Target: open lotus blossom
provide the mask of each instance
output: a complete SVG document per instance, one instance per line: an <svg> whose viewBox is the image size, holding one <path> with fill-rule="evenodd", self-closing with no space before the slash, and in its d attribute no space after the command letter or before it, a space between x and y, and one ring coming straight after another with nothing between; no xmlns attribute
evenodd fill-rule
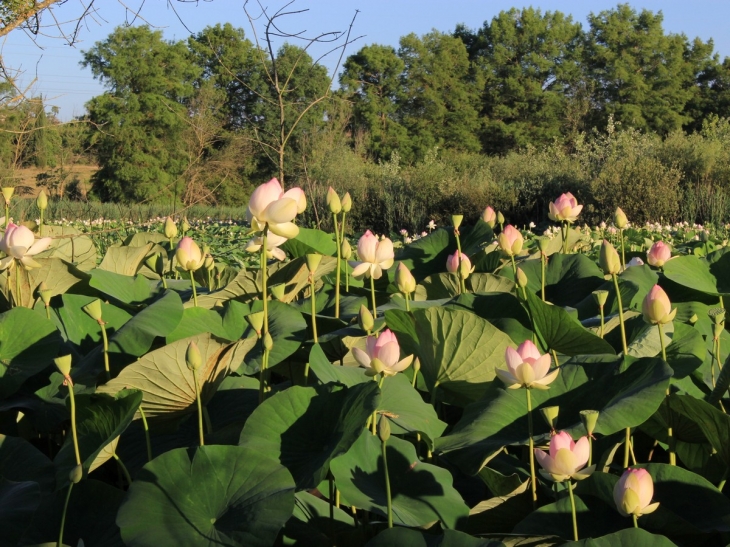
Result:
<svg viewBox="0 0 730 547"><path fill-rule="evenodd" d="M616 506L619 513L624 516L633 515L637 517L654 512L659 506L658 502L652 504L651 501L654 492L653 481L652 477L646 469L633 469L629 468L623 474L614 487L613 495Z"/></svg>
<svg viewBox="0 0 730 547"><path fill-rule="evenodd" d="M7 227L3 237L0 241L0 249L8 255L0 261L0 271L13 266L17 260L26 270L40 267L40 264L33 259L33 256L47 249L51 241L50 237L42 238L36 241L33 232L28 228L24 226L15 224L11 222Z"/></svg>
<svg viewBox="0 0 730 547"><path fill-rule="evenodd" d="M369 230L358 240L358 255L359 261L351 263L354 268L352 275L356 277L364 276L369 278L378 279L382 276L382 272L392 266L394 262L394 251L392 241L386 237L380 240Z"/></svg>
<svg viewBox="0 0 730 547"><path fill-rule="evenodd" d="M508 370L497 369L496 374L508 388L513 389L524 387L529 389L534 388L544 390L548 389L550 383L554 381L559 373L559 369L549 372L551 359L549 354L541 355L532 340L526 340L516 349L507 347L505 354Z"/></svg>
<svg viewBox="0 0 730 547"><path fill-rule="evenodd" d="M647 262L652 266L660 268L671 258L671 248L662 241L657 241L652 246L647 253Z"/></svg>
<svg viewBox="0 0 730 547"><path fill-rule="evenodd" d="M272 233L267 235L266 248L267 250L266 254L267 258L275 258L278 260L282 261L286 259L286 254L282 249L278 248L289 239ZM263 243L263 238L260 236L256 236L249 241L245 250L252 253L259 252Z"/></svg>
<svg viewBox="0 0 730 547"><path fill-rule="evenodd" d="M551 437L549 447L549 454L539 449L535 449L535 456L542 468L541 475L548 476L557 482L572 479L581 480L587 478L595 469L595 465L585 468L589 458L590 447L588 439L585 435L575 442L567 432L562 431Z"/></svg>
<svg viewBox="0 0 730 547"><path fill-rule="evenodd" d="M491 227L494 227L496 220L496 213L491 206L487 206L482 214L482 220L486 223Z"/></svg>
<svg viewBox="0 0 730 547"><path fill-rule="evenodd" d="M499 235L498 240L501 249L509 256L517 255L522 249L524 243L524 239L521 232L511 225L507 225Z"/></svg>
<svg viewBox="0 0 730 547"><path fill-rule="evenodd" d="M394 333L388 329L386 329L380 333L378 337L372 336L367 337L365 351L355 347L352 350L353 355L359 364L367 369L366 374L370 376L374 376L381 373L386 376L392 376L401 371L405 370L413 361L413 355L410 355L400 360L400 346Z"/></svg>
<svg viewBox="0 0 730 547"><path fill-rule="evenodd" d="M580 213L583 207L582 205L578 205L576 198L569 192L561 195L556 201L549 204L549 218L554 221L565 221L571 223L575 221Z"/></svg>
<svg viewBox="0 0 730 547"><path fill-rule="evenodd" d="M255 189L250 198L247 214L247 218L255 231L262 231L267 225L269 231L277 235L288 238L295 238L299 232L298 227L292 222L298 213L303 212L306 208L306 198L304 192L299 188L293 188L284 192L278 180L274 178Z"/></svg>
<svg viewBox="0 0 730 547"><path fill-rule="evenodd" d="M184 270L189 271L196 271L204 265L205 257L199 246L189 237L187 236L182 238L178 244L176 252L176 258L180 267Z"/></svg>
<svg viewBox="0 0 730 547"><path fill-rule="evenodd" d="M677 309L672 310L670 301L666 293L659 285L655 285L650 291L644 299L642 305L642 311L644 320L650 324L665 324L671 322L676 315Z"/></svg>

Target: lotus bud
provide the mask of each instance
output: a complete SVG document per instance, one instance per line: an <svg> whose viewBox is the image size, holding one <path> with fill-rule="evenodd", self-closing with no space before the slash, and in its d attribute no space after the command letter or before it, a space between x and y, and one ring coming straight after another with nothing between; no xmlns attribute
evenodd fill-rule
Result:
<svg viewBox="0 0 730 547"><path fill-rule="evenodd" d="M379 438L383 443L387 442L390 437L391 433L391 429L389 424L389 420L385 415L381 415L378 425L378 434Z"/></svg>
<svg viewBox="0 0 730 547"><path fill-rule="evenodd" d="M527 287L528 283L528 279L526 275L522 269L518 267L517 270L516 280L517 284L518 287L523 288Z"/></svg>
<svg viewBox="0 0 730 547"><path fill-rule="evenodd" d="M351 210L352 204L352 199L349 193L350 192L346 192L341 201L342 209L343 213L347 213Z"/></svg>
<svg viewBox="0 0 730 547"><path fill-rule="evenodd" d="M717 307L719 308L712 308L708 310L708 315L715 325L724 324L725 320L726 309Z"/></svg>
<svg viewBox="0 0 730 547"><path fill-rule="evenodd" d="M48 288L45 282L41 282L38 288L38 293L45 306L49 306L52 295L52 291Z"/></svg>
<svg viewBox="0 0 730 547"><path fill-rule="evenodd" d="M15 187L3 187L1 190L3 196L6 204L9 205L13 196L15 191Z"/></svg>
<svg viewBox="0 0 730 547"><path fill-rule="evenodd" d="M83 311L93 319L98 322L102 323L102 313L101 300L95 298L95 300L86 305L82 307Z"/></svg>
<svg viewBox="0 0 730 547"><path fill-rule="evenodd" d="M64 377L68 377L70 374L72 363L72 357L71 353L66 355L60 356L54 359L54 363L58 370Z"/></svg>
<svg viewBox="0 0 730 547"><path fill-rule="evenodd" d="M602 308L606 303L609 292L605 290L597 290L592 292L593 297L598 306Z"/></svg>
<svg viewBox="0 0 730 547"><path fill-rule="evenodd" d="M371 332L374 327L374 320L373 316L369 310L362 304L358 316L358 322L361 329L367 332Z"/></svg>
<svg viewBox="0 0 730 547"><path fill-rule="evenodd" d="M524 239L521 233L516 228L511 225L507 225L498 237L498 242L503 252L509 256L514 256L519 254L522 249L524 243Z"/></svg>
<svg viewBox="0 0 730 547"><path fill-rule="evenodd" d="M164 226L164 235L169 239L175 238L178 234L178 230L176 225L173 219L168 216L165 221Z"/></svg>
<svg viewBox="0 0 730 547"><path fill-rule="evenodd" d="M349 260L352 256L352 249L350 244L347 238L344 238L341 245L341 256L343 260Z"/></svg>
<svg viewBox="0 0 730 547"><path fill-rule="evenodd" d="M488 206L482 213L482 220L490 226L490 228L493 228L496 222L496 213L492 207Z"/></svg>
<svg viewBox="0 0 730 547"><path fill-rule="evenodd" d="M621 230L625 228L628 224L628 220L625 214L621 208L617 208L614 214L614 224L617 228Z"/></svg>
<svg viewBox="0 0 730 547"><path fill-rule="evenodd" d="M416 289L416 281L409 269L401 261L396 271L395 278L399 291L404 294L408 294L413 293Z"/></svg>
<svg viewBox="0 0 730 547"><path fill-rule="evenodd" d="M188 369L194 372L198 370L202 366L203 362L202 356L200 350L195 342L190 342L186 351L185 357L186 363Z"/></svg>
<svg viewBox="0 0 730 547"><path fill-rule="evenodd" d="M463 255L461 261L459 264L459 271L458 273L461 280L466 280L469 276L474 270L468 257L465 255Z"/></svg>
<svg viewBox="0 0 730 547"><path fill-rule="evenodd" d="M420 360L417 358L416 357L413 364L414 374L418 373L418 370L419 372L421 367Z"/></svg>
<svg viewBox="0 0 730 547"><path fill-rule="evenodd" d="M452 215L451 219L452 221L453 226L455 230L458 230L463 220L463 215Z"/></svg>
<svg viewBox="0 0 730 547"><path fill-rule="evenodd" d="M604 239L600 250L599 263L605 274L610 275L615 275L619 273L621 269L621 262L618 253L612 244L605 240Z"/></svg>
<svg viewBox="0 0 730 547"><path fill-rule="evenodd" d="M266 350L270 352L273 348L274 344L273 339L270 333L266 332L263 338L263 345L265 349Z"/></svg>
<svg viewBox="0 0 730 547"><path fill-rule="evenodd" d="M208 270L213 270L214 268L214 261L213 257L209 254L206 254L205 257L203 266Z"/></svg>
<svg viewBox="0 0 730 547"><path fill-rule="evenodd" d="M705 230L701 230L698 235L701 242L705 242L709 241L709 232Z"/></svg>
<svg viewBox="0 0 730 547"><path fill-rule="evenodd" d="M283 301L285 297L286 291L286 283L280 283L270 287L270 291L273 297L278 301Z"/></svg>
<svg viewBox="0 0 730 547"><path fill-rule="evenodd" d="M550 240L550 238L542 236L537 238L537 243L539 250L543 253L545 253L548 247Z"/></svg>
<svg viewBox="0 0 730 547"><path fill-rule="evenodd" d="M314 274L322 260L322 254L312 253L314 254L307 254L306 259L307 267L310 273L310 274Z"/></svg>
<svg viewBox="0 0 730 547"><path fill-rule="evenodd" d="M557 421L559 413L559 406L551 406L549 407L541 408L540 411L543 418L552 431L557 428Z"/></svg>
<svg viewBox="0 0 730 547"><path fill-rule="evenodd" d="M671 248L662 241L657 241L652 246L647 253L647 262L652 266L660 268L671 258Z"/></svg>
<svg viewBox="0 0 730 547"><path fill-rule="evenodd" d="M654 512L659 506L658 502L650 503L654 493L654 487L652 477L646 469L640 468L630 469L625 471L614 487L613 495L617 510L621 515L626 516L632 515L637 517Z"/></svg>
<svg viewBox="0 0 730 547"><path fill-rule="evenodd" d="M36 204L39 210L44 211L48 206L48 197L44 189L41 189L36 199Z"/></svg>
<svg viewBox="0 0 730 547"><path fill-rule="evenodd" d="M74 467L69 473L69 480L74 484L78 484L82 480L83 476L83 466L80 464Z"/></svg>
<svg viewBox="0 0 730 547"><path fill-rule="evenodd" d="M659 285L655 285L650 291L644 299L642 306L643 317L646 322L653 325L670 323L676 315L677 309L672 310L670 301L664 290Z"/></svg>
<svg viewBox="0 0 730 547"><path fill-rule="evenodd" d="M333 214L339 214L342 210L342 206L341 201L338 195L334 189L330 186L327 192L326 198L326 202L329 209Z"/></svg>
<svg viewBox="0 0 730 547"><path fill-rule="evenodd" d="M188 218L183 218L181 225L182 232L183 234L190 230L191 227L187 219Z"/></svg>
<svg viewBox="0 0 730 547"><path fill-rule="evenodd" d="M264 319L264 315L263 311L260 312L252 313L244 317L257 334L260 339L261 333L263 326Z"/></svg>
<svg viewBox="0 0 730 547"><path fill-rule="evenodd" d="M583 425L586 431L588 436L592 436L596 426L599 415L599 411L595 410L584 410L580 412L580 418Z"/></svg>
<svg viewBox="0 0 730 547"><path fill-rule="evenodd" d="M504 224L505 220L505 218L502 212L500 211L499 210L496 214L496 220L497 222L500 226Z"/></svg>

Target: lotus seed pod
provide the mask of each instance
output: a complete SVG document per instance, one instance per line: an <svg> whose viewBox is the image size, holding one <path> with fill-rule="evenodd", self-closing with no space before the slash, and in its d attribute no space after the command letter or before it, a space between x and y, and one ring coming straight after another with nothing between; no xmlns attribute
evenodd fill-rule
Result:
<svg viewBox="0 0 730 547"><path fill-rule="evenodd" d="M15 191L15 187L3 187L1 190L3 196L6 204L9 205L13 196Z"/></svg>
<svg viewBox="0 0 730 547"><path fill-rule="evenodd" d="M342 209L342 211L346 213L350 211L352 206L352 199L349 193L350 192L346 192L341 201Z"/></svg>
<svg viewBox="0 0 730 547"><path fill-rule="evenodd" d="M505 221L505 218L502 212L500 211L498 211L496 215L496 219L498 224L501 225L503 225Z"/></svg>
<svg viewBox="0 0 730 547"><path fill-rule="evenodd" d="M254 330L260 337L263 326L264 319L264 315L263 311L260 312L252 313L246 316L244 316Z"/></svg>
<svg viewBox="0 0 730 547"><path fill-rule="evenodd" d="M54 359L54 363L58 370L64 377L68 377L70 374L72 363L72 358L71 354L60 356Z"/></svg>
<svg viewBox="0 0 730 547"><path fill-rule="evenodd" d="M314 254L307 254L306 259L307 267L310 273L310 274L314 274L322 260L322 254L312 253Z"/></svg>
<svg viewBox="0 0 730 547"><path fill-rule="evenodd" d="M339 214L342 210L342 204L340 199L338 195L335 190L331 187L329 187L326 197L326 202L329 209L331 213L335 214Z"/></svg>
<svg viewBox="0 0 730 547"><path fill-rule="evenodd" d="M606 303L609 292L605 290L597 290L592 292L594 299L598 305L601 309Z"/></svg>
<svg viewBox="0 0 730 547"><path fill-rule="evenodd" d="M383 443L387 442L391 434L391 430L387 416L381 415L378 425L378 435L380 439Z"/></svg>
<svg viewBox="0 0 730 547"><path fill-rule="evenodd" d="M724 308L717 308L712 308L708 310L708 315L713 322L713 323L717 325L725 323L725 313L726 313Z"/></svg>
<svg viewBox="0 0 730 547"><path fill-rule="evenodd" d="M48 197L44 189L41 189L36 199L36 204L39 210L44 211L48 206Z"/></svg>
<svg viewBox="0 0 730 547"><path fill-rule="evenodd" d="M48 288L45 282L41 282L38 289L38 293L45 306L49 306L52 295L52 291Z"/></svg>
<svg viewBox="0 0 730 547"><path fill-rule="evenodd" d="M610 275L615 275L619 273L621 269L621 262L618 253L613 245L604 239L600 250L599 263L605 274Z"/></svg>
<svg viewBox="0 0 730 547"><path fill-rule="evenodd" d="M614 214L614 225L619 229L625 229L628 224L628 220L625 214L621 208L617 208Z"/></svg>
<svg viewBox="0 0 730 547"><path fill-rule="evenodd" d="M373 316L369 310L362 304L358 316L358 322L361 329L367 332L371 332L374 327L374 320Z"/></svg>
<svg viewBox="0 0 730 547"><path fill-rule="evenodd" d="M341 245L341 255L342 259L347 260L349 260L352 256L352 249L350 244L347 238L344 238Z"/></svg>
<svg viewBox="0 0 730 547"><path fill-rule="evenodd" d="M273 339L270 333L267 332L264 336L263 339L263 345L266 350L270 352L273 348L274 344Z"/></svg>
<svg viewBox="0 0 730 547"><path fill-rule="evenodd" d="M550 242L550 238L546 237L542 236L544 237L540 237L536 238L538 247L541 252L545 253L548 247Z"/></svg>
<svg viewBox="0 0 730 547"><path fill-rule="evenodd" d="M80 464L74 467L69 473L69 480L74 484L78 484L82 480L83 476L83 466Z"/></svg>
<svg viewBox="0 0 730 547"><path fill-rule="evenodd" d="M453 226L455 230L458 230L463 220L463 215L459 214L460 215L452 215L451 218Z"/></svg>
<svg viewBox="0 0 730 547"><path fill-rule="evenodd" d="M202 356L200 350L195 342L190 342L186 351L185 357L187 366L189 370L196 371L202 366L203 362Z"/></svg>
<svg viewBox="0 0 730 547"><path fill-rule="evenodd" d="M173 219L168 216L165 221L164 226L164 235L169 239L175 238L178 234L178 230L176 225Z"/></svg>
<svg viewBox="0 0 730 547"><path fill-rule="evenodd" d="M82 307L83 311L93 319L98 322L102 320L102 313L101 300L95 298L95 300L86 305Z"/></svg>
<svg viewBox="0 0 730 547"><path fill-rule="evenodd" d="M518 267L517 270L516 280L517 282L517 286L521 288L527 287L528 283L528 279L527 276L522 269Z"/></svg>
<svg viewBox="0 0 730 547"><path fill-rule="evenodd" d="M551 406L549 407L541 408L540 411L543 418L549 427L553 430L557 429L557 421L559 413L559 406Z"/></svg>
<svg viewBox="0 0 730 547"><path fill-rule="evenodd" d="M280 283L270 287L270 291L273 297L278 301L283 301L285 297L286 291L286 283Z"/></svg>
<svg viewBox="0 0 730 547"><path fill-rule="evenodd" d="M580 412L580 418L588 435L592 436L593 432L595 429L600 412L596 410L584 410Z"/></svg>

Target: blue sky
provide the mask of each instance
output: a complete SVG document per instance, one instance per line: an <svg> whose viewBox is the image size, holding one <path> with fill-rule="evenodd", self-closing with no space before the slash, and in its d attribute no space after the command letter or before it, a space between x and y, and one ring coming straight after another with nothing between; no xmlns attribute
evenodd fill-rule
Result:
<svg viewBox="0 0 730 547"><path fill-rule="evenodd" d="M355 12L359 10L353 32L354 36L365 35L347 50L351 54L364 45L375 43L397 46L400 37L412 32L421 35L433 29L451 32L459 22L476 29L501 11L514 7L532 6L543 11L561 11L586 26L588 13L614 8L618 2L598 0L562 0L521 2L517 0L327 0L296 0L290 9L310 9L307 13L293 15L284 20L285 30L295 32L306 30L308 35L329 31L346 29ZM21 31L15 30L1 43L5 66L22 71L19 82L26 85L36 79L31 91L47 97L49 103L60 108L60 118L66 120L84 113L84 103L104 90L92 77L90 71L79 66L81 52L107 36L116 26L132 19L119 0L96 0L97 13L87 18L79 34L80 41L74 48L64 44L63 40L43 37L37 40L39 47ZM142 8L135 24L146 23L163 31L167 39L185 39L189 34L188 29L196 33L209 25L227 22L242 28L251 36L250 27L242 7L243 0L214 0L194 2L173 2L179 18L164 0L124 0L124 4L133 9ZM730 56L730 35L727 31L727 22L730 18L730 3L725 0L647 0L629 3L638 11L643 8L664 13L664 29L669 32L686 34L690 38L714 39L715 49L721 57ZM59 20L69 19L80 12L80 0L69 0L55 11ZM276 9L286 2L268 0L261 3ZM324 61L330 69L334 68L336 58L332 56ZM42 22L48 24L53 21L47 16ZM251 11L259 10L254 2Z"/></svg>

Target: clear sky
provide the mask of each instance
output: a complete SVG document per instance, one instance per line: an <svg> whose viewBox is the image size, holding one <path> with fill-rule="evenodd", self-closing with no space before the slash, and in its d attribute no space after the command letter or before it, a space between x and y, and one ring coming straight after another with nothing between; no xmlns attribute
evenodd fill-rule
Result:
<svg viewBox="0 0 730 547"><path fill-rule="evenodd" d="M134 14L124 9L141 10L133 24L148 24L163 31L168 40L186 39L190 31L197 32L209 25L228 22L245 30L247 36L251 37L251 29L242 7L243 0L173 1L174 12L166 0L95 0L97 12L86 18L75 47L65 45L63 39L42 37L35 43L21 31L13 31L1 45L5 66L22 71L19 81L26 86L36 79L31 92L46 96L49 103L59 107L61 120L67 120L85 112L84 103L104 89L93 79L90 70L80 67L81 52L107 36L116 26L134 20ZM375 43L397 46L400 37L412 32L422 35L433 29L450 33L459 22L475 29L504 9L531 6L546 11L562 11L587 27L587 15L616 7L617 1L591 0L536 0L531 2L512 0L296 0L290 9L309 9L308 12L290 16L284 20L285 29L292 32L307 31L306 35L346 29L355 13L359 9L352 36L364 35L347 50L351 54L364 45ZM730 18L730 3L726 0L638 0L630 3L635 10L646 9L664 14L664 31L714 40L715 50L721 57L730 56L730 34L727 30L727 22ZM69 19L81 13L81 0L69 0L55 11L58 20ZM284 5L286 1L266 0L261 3L273 10ZM323 63L333 70L337 57L331 56ZM52 19L47 16L41 21L45 26L53 23ZM258 12L257 4L252 0L251 12Z"/></svg>

